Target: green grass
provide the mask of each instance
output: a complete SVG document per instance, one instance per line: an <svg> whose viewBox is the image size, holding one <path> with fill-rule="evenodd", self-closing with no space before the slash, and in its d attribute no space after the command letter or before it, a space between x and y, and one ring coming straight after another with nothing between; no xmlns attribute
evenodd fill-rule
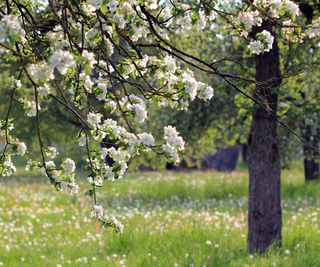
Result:
<svg viewBox="0 0 320 267"><path fill-rule="evenodd" d="M125 225L124 234L117 235L107 230L103 230L95 220L90 218L90 202L82 194L86 185L85 178L80 183L82 187L78 196L69 196L56 191L44 180L39 179L38 174L33 177L25 177L24 173L20 171L19 176L0 180L0 266L32 266L107 266L232 266L236 267L243 266L282 266L305 267L320 266L320 243L319 208L320 184L316 183L304 184L301 166L295 166L293 170L283 172L282 184L283 208L283 248L279 250L271 250L266 256L254 256L246 253L247 220L246 216L248 179L245 171L230 173L202 172L182 173L129 173L126 179L116 182L106 182L103 189L98 191L98 198L108 215L116 215Z"/></svg>

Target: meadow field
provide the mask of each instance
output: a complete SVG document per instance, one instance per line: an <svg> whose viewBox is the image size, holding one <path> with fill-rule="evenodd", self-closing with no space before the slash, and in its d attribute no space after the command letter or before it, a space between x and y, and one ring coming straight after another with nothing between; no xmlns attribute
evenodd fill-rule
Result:
<svg viewBox="0 0 320 267"><path fill-rule="evenodd" d="M128 173L126 178L117 182L107 182L97 195L109 215L116 215L125 225L124 234L115 234L111 231L102 229L98 223L90 217L90 209L89 200L82 195L87 183L83 176L79 196L69 196L56 191L45 179L38 176L28 177L23 173L11 178L1 178L0 193L0 266L161 266L218 266L249 267L273 266L316 267L320 266L320 199L320 183L304 183L302 170L299 166L289 171L284 171L282 175L283 217L283 249L275 251L271 251L265 256L248 255L246 251L247 217L247 192L248 176L245 170L232 173L204 172L192 172L186 173L168 172Z"/></svg>

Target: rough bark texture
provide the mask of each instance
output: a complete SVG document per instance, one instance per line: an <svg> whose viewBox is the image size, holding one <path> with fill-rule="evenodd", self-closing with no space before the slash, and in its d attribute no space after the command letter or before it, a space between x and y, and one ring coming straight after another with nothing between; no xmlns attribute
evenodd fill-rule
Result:
<svg viewBox="0 0 320 267"><path fill-rule="evenodd" d="M248 235L248 250L252 253L264 253L273 243L277 246L281 246L282 215L280 199L280 161L278 148L277 131L277 122L264 110L260 107L256 105L253 117L248 144L249 187L249 203L248 222L249 226ZM254 95L256 99L263 103L264 106L275 114L277 110L277 90L281 83L280 75L279 52L276 39L274 40L273 49L269 52L255 56L256 72L256 80L265 84L256 88ZM262 26L256 29L255 32L260 32L263 30L267 30L272 33L272 24L269 22L264 22Z"/></svg>

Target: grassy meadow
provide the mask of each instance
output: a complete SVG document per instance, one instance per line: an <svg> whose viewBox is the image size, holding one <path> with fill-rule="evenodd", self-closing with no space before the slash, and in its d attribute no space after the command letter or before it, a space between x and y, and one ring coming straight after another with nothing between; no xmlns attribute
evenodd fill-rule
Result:
<svg viewBox="0 0 320 267"><path fill-rule="evenodd" d="M246 251L247 217L246 219L248 176L245 170L232 173L204 172L177 173L171 172L128 173L126 179L116 182L106 182L104 187L99 190L98 196L101 203L110 215L116 215L125 225L124 233L119 236L111 231L102 229L96 221L90 218L90 209L89 200L82 194L87 184L84 177L81 186L79 196L69 196L56 191L43 177L25 177L23 173L15 177L0 179L0 266L161 266L231 266L235 267L244 266L252 267L273 266L316 267L320 266L320 184L316 183L305 184L301 167L297 166L291 170L282 173L283 219L283 249L271 251L266 256L249 255Z"/></svg>

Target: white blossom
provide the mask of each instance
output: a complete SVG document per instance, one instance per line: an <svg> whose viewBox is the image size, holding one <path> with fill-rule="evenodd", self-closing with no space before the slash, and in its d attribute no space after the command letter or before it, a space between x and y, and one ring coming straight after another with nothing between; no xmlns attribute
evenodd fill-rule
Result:
<svg viewBox="0 0 320 267"><path fill-rule="evenodd" d="M169 126L164 127L164 139L166 143L162 145L162 148L164 152L168 155L169 159L175 162L179 162L179 158L178 151L180 151L184 150L184 146L185 144L182 138L177 131L175 127L169 125Z"/></svg>
<svg viewBox="0 0 320 267"><path fill-rule="evenodd" d="M55 78L53 73L53 69L50 64L45 63L41 63L39 64L32 64L29 66L29 70L30 74L34 81L35 82L45 82L51 80L52 80Z"/></svg>
<svg viewBox="0 0 320 267"><path fill-rule="evenodd" d="M55 168L55 163L52 161L47 161L46 164L47 169L50 169Z"/></svg>
<svg viewBox="0 0 320 267"><path fill-rule="evenodd" d="M258 40L251 41L249 45L249 49L255 54L259 54L263 52L268 52L272 49L273 45L274 38L269 31L263 30L262 32L257 34Z"/></svg>
<svg viewBox="0 0 320 267"><path fill-rule="evenodd" d="M214 93L214 89L210 86L206 85L205 83L199 82L198 81L197 86L199 91L198 96L201 99L206 100L204 101L209 100L213 97Z"/></svg>
<svg viewBox="0 0 320 267"><path fill-rule="evenodd" d="M53 159L56 158L59 154L59 153L56 147L50 146L51 147L47 147L46 150L46 157L51 158L49 159Z"/></svg>
<svg viewBox="0 0 320 267"><path fill-rule="evenodd" d="M94 204L93 209L91 213L91 216L100 219L103 217L103 207L100 205L95 205Z"/></svg>
<svg viewBox="0 0 320 267"><path fill-rule="evenodd" d="M17 145L17 151L18 155L23 156L24 156L27 150L27 147L25 143L23 142L19 142Z"/></svg>
<svg viewBox="0 0 320 267"><path fill-rule="evenodd" d="M87 61L90 68L93 68L94 66L97 62L95 59L94 53L90 52L86 50L83 50L82 55L82 56L85 60L86 61Z"/></svg>
<svg viewBox="0 0 320 267"><path fill-rule="evenodd" d="M131 104L129 110L130 108L133 112L134 110L135 117L137 121L141 123L144 122L147 117L147 112L144 106L143 106L139 104L133 104L132 106Z"/></svg>
<svg viewBox="0 0 320 267"><path fill-rule="evenodd" d="M264 36L264 41L266 44L265 48L264 49L265 52L269 52L272 49L274 38L269 31L263 30L261 34Z"/></svg>
<svg viewBox="0 0 320 267"><path fill-rule="evenodd" d="M121 162L125 161L127 157L131 157L130 156L125 150L116 149L113 147L109 148L108 151L109 155L113 158L113 160L117 162Z"/></svg>
<svg viewBox="0 0 320 267"><path fill-rule="evenodd" d="M123 98L121 102L120 100L120 105L124 108L132 112L134 116L136 121L140 123L143 123L147 117L147 112L145 103L142 98L139 97L135 95L130 95L128 100L128 97Z"/></svg>
<svg viewBox="0 0 320 267"><path fill-rule="evenodd" d="M86 144L86 136L85 135L81 135L78 140L78 144L81 146L85 146Z"/></svg>
<svg viewBox="0 0 320 267"><path fill-rule="evenodd" d="M299 6L300 5L295 4L293 1L289 0L285 0L285 4L290 13L297 15L298 17L300 13Z"/></svg>
<svg viewBox="0 0 320 267"><path fill-rule="evenodd" d="M87 115L87 119L88 123L90 123L92 125L96 125L100 123L101 121L102 115L98 113L90 112Z"/></svg>
<svg viewBox="0 0 320 267"><path fill-rule="evenodd" d="M249 45L250 50L255 54L259 54L263 52L264 48L263 43L259 40L253 40L255 41L251 41Z"/></svg>
<svg viewBox="0 0 320 267"><path fill-rule="evenodd" d="M74 173L75 169L76 168L75 163L72 159L68 158L63 162L63 164L62 165L65 173L66 175L70 175L70 174Z"/></svg>
<svg viewBox="0 0 320 267"><path fill-rule="evenodd" d="M16 168L13 163L11 157L11 155L5 155L4 162L3 160L2 167L2 176L10 176L16 172Z"/></svg>
<svg viewBox="0 0 320 267"><path fill-rule="evenodd" d="M100 187L101 187L103 183L103 179L99 176L98 176L94 178L90 177L88 177L88 182L93 185Z"/></svg>
<svg viewBox="0 0 320 267"><path fill-rule="evenodd" d="M44 83L46 84L44 84L41 86L37 88L37 90L39 94L40 95L44 97L47 97L50 93L50 86L49 88L48 84Z"/></svg>
<svg viewBox="0 0 320 267"><path fill-rule="evenodd" d="M142 143L143 144L146 146L150 146L154 145L154 141L155 141L153 136L151 134L147 133L141 133L139 134L138 135L138 136Z"/></svg>
<svg viewBox="0 0 320 267"><path fill-rule="evenodd" d="M313 38L320 35L320 18L317 18L319 19L313 21L311 25L305 30L307 31L305 31L309 38Z"/></svg>
<svg viewBox="0 0 320 267"><path fill-rule="evenodd" d="M123 233L123 231L124 227L122 223L117 220L113 215L110 219L111 223L115 226L115 231L118 233Z"/></svg>
<svg viewBox="0 0 320 267"><path fill-rule="evenodd" d="M111 12L115 12L119 4L119 1L117 0L109 0L107 5Z"/></svg>
<svg viewBox="0 0 320 267"><path fill-rule="evenodd" d="M59 172L57 170L53 170L52 172L51 170L51 175L55 182L58 183L62 180L60 180Z"/></svg>
<svg viewBox="0 0 320 267"><path fill-rule="evenodd" d="M35 101L27 101L23 104L25 104L26 115L29 117L32 117L36 116L37 112L37 106ZM41 110L41 108L38 102L38 110Z"/></svg>
<svg viewBox="0 0 320 267"><path fill-rule="evenodd" d="M194 100L197 94L198 88L198 84L193 75L193 72L189 70L182 74L183 83L185 84L185 92L189 94L191 100Z"/></svg>
<svg viewBox="0 0 320 267"><path fill-rule="evenodd" d="M239 14L237 18L238 21L244 25L245 29L247 32L251 32L254 25L255 26L260 26L262 22L262 18L261 18L259 13L256 9L255 11L241 12Z"/></svg>
<svg viewBox="0 0 320 267"><path fill-rule="evenodd" d="M176 69L177 69L176 64L176 62L174 58L168 55L168 57L167 55L164 59L164 62L169 73L175 73Z"/></svg>
<svg viewBox="0 0 320 267"><path fill-rule="evenodd" d="M20 21L18 17L11 14L7 15L4 15L0 21L0 43L3 42L10 42L10 38L18 38L22 40L24 42L25 31L22 29Z"/></svg>
<svg viewBox="0 0 320 267"><path fill-rule="evenodd" d="M123 14L117 13L113 16L114 23L115 22L117 24L120 29L124 29L125 25L126 25L127 21L124 16Z"/></svg>
<svg viewBox="0 0 320 267"><path fill-rule="evenodd" d="M99 9L101 6L103 2L102 0L87 0L88 4L92 6L96 9Z"/></svg>
<svg viewBox="0 0 320 267"><path fill-rule="evenodd" d="M68 69L72 67L75 63L75 61L71 53L67 51L60 50L56 50L50 58L50 64L52 68L52 69L57 68L58 71L63 75L65 75Z"/></svg>

